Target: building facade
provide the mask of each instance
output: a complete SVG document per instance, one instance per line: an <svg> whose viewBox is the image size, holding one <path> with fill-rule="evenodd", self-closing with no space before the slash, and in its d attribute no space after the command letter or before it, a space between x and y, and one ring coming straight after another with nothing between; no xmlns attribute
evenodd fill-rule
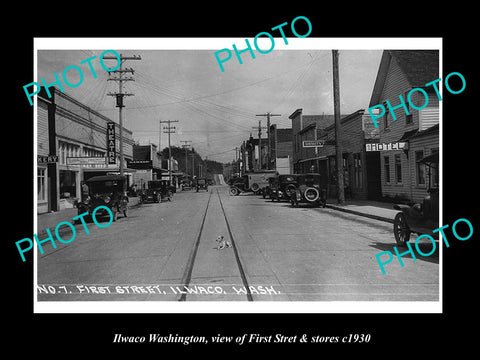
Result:
<svg viewBox="0 0 480 360"><path fill-rule="evenodd" d="M432 85L428 87L424 85L439 78L439 52L435 50L385 50L382 56L370 103L370 108L378 104L383 104L386 110L385 115L378 119L379 141L380 147L373 147L374 151L379 151L381 162L381 180L382 196L389 198L416 202L421 201L427 194L428 187L426 183L424 165L418 162L423 157L439 151L439 100ZM411 104L407 101L409 92L415 88L421 88L428 94L428 105L417 111L425 102L425 96L420 91L412 92L411 99ZM403 97L406 106L402 106L400 95ZM392 107L388 107L387 99Z"/></svg>
<svg viewBox="0 0 480 360"><path fill-rule="evenodd" d="M297 174L311 172L319 172L318 161L318 148L312 147L303 147L303 141L313 141L318 140L323 133L325 128L333 124L334 119L333 115L302 115L302 109L296 109L289 117L292 122L292 154L293 172Z"/></svg>
<svg viewBox="0 0 480 360"><path fill-rule="evenodd" d="M341 136L342 162L345 196L347 198L376 200L380 198L381 194L380 173L380 158L378 153L366 151L366 143L377 140L379 135L377 130L374 127L368 114L365 114L365 109L361 109L349 115L342 116L340 121L342 132ZM336 165L336 142L335 125L333 124L326 128L318 137L319 140L323 140L324 145L318 149L318 172L326 177L327 189L327 195L331 197L336 197L338 191Z"/></svg>
<svg viewBox="0 0 480 360"><path fill-rule="evenodd" d="M81 182L93 176L119 172L119 156L115 157L116 164L108 164L106 155L107 151L107 123L112 123L112 120L82 104L73 98L55 89L49 89L52 94L51 98L47 97L43 87L37 98L37 212L40 213L60 210L67 207L72 207L74 202L81 198ZM126 168L126 160L133 157L133 145L132 132L127 129L123 128L123 139L126 174L131 176L132 170ZM115 123L115 146L118 151L120 146L119 133L119 126Z"/></svg>
<svg viewBox="0 0 480 360"><path fill-rule="evenodd" d="M380 182L380 159L378 153L367 153L365 144L370 141L377 141L379 136L368 114L365 114L365 110L361 109L351 114L341 116L342 135L341 139L342 153L342 166L344 178L344 183L346 198L365 199L378 199L381 193ZM327 189L327 197L336 197L337 193L336 136L333 115L307 116L302 115L300 109L291 114L293 134L293 156L295 173L319 173L321 177L321 187Z"/></svg>
<svg viewBox="0 0 480 360"><path fill-rule="evenodd" d="M148 181L153 180L160 180L162 177L162 155L157 151L157 147L155 144L141 145L133 144L133 160L128 161L128 167L136 170L133 176L133 184L135 184L137 189L147 189ZM163 169L164 173L168 174L168 169Z"/></svg>
<svg viewBox="0 0 480 360"><path fill-rule="evenodd" d="M293 173L292 144L292 128L278 128L276 124L272 124L269 131L270 137L270 165L269 169L276 170L280 174L289 174Z"/></svg>

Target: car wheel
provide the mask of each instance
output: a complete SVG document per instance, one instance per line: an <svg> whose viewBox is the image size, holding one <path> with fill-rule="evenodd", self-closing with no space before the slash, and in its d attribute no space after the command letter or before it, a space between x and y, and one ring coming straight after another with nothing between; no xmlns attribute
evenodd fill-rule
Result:
<svg viewBox="0 0 480 360"><path fill-rule="evenodd" d="M285 194L288 196L290 196L295 193L296 189L296 186L294 184L290 184L285 187Z"/></svg>
<svg viewBox="0 0 480 360"><path fill-rule="evenodd" d="M316 188L312 187L309 187L305 189L304 194L305 199L310 202L313 203L317 202L319 200L320 194L318 190Z"/></svg>
<svg viewBox="0 0 480 360"><path fill-rule="evenodd" d="M408 225L406 218L404 214L400 212L395 215L393 229L395 239L398 246L402 246L402 247L406 246L406 243L409 242L411 232Z"/></svg>
<svg viewBox="0 0 480 360"><path fill-rule="evenodd" d="M234 196L238 195L239 194L239 190L237 188L233 187L230 189L230 194Z"/></svg>

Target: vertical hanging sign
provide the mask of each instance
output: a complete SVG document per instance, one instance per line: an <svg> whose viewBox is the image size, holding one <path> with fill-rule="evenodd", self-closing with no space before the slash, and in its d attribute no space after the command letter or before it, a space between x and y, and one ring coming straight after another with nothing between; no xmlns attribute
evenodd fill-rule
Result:
<svg viewBox="0 0 480 360"><path fill-rule="evenodd" d="M107 146L107 152L108 164L116 164L116 149L115 128L115 122L107 122L107 136L106 140Z"/></svg>

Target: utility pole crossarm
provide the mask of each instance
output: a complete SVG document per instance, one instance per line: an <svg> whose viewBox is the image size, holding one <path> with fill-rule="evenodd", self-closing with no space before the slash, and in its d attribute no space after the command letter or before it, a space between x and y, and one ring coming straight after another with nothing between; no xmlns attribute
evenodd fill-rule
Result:
<svg viewBox="0 0 480 360"><path fill-rule="evenodd" d="M164 123L168 124L164 129L164 133L168 133L168 142L169 154L169 158L168 167L170 184L172 184L172 172L171 153L171 146L170 135L171 133L175 133L175 127L171 127L171 123L176 123L180 121L176 120L168 120L164 121L160 120L160 124Z"/></svg>

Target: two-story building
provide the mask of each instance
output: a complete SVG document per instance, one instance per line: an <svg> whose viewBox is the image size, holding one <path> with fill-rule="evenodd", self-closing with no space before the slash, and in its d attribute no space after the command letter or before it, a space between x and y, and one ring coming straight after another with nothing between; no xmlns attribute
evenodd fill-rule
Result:
<svg viewBox="0 0 480 360"><path fill-rule="evenodd" d="M342 152L342 165L344 180L345 194L347 198L378 200L381 195L380 176L380 161L379 154L375 152L367 152L365 144L378 139L378 130L374 128L369 115L364 109L360 109L349 115L343 115L340 122L342 130L341 142ZM318 148L317 152L319 164L318 166L320 175L325 174L327 185L327 195L330 197L337 197L336 148L336 140L335 125L333 124L323 130L318 136L318 140L323 140L324 145Z"/></svg>
<svg viewBox="0 0 480 360"><path fill-rule="evenodd" d="M381 167L381 180L382 196L393 198L401 198L412 201L421 201L426 194L431 180L433 185L438 185L438 168L432 172L427 171L424 164L419 162L422 158L439 151L439 102L434 88L426 84L439 78L439 52L435 50L385 50L382 56L370 102L370 108L381 103L386 110L384 115L377 119L379 134L378 145L367 145L367 151L376 151L380 153ZM425 95L419 91L412 92L410 105L407 96L413 88L421 88L428 94L428 105L418 111L425 103ZM402 106L400 95L406 106ZM388 99L390 107L386 104Z"/></svg>
<svg viewBox="0 0 480 360"><path fill-rule="evenodd" d="M326 128L334 123L334 115L305 115L302 113L303 109L296 109L289 117L292 122L292 155L293 169L295 174L311 172L320 172L319 163L318 148L312 147L304 147L303 145L304 141L309 141L318 140L319 138L324 132Z"/></svg>
<svg viewBox="0 0 480 360"><path fill-rule="evenodd" d="M269 168L276 171L280 174L289 174L293 173L292 158L292 128L278 128L277 124L271 124L269 133L271 138L270 141L270 159L271 163Z"/></svg>
<svg viewBox="0 0 480 360"><path fill-rule="evenodd" d="M136 170L133 176L133 183L136 185L137 189L146 189L150 180L158 180L162 178L162 156L157 150L157 146L153 144L144 145L134 144L133 149L133 160L128 161L128 167ZM168 169L163 169L164 174L168 174Z"/></svg>
<svg viewBox="0 0 480 360"><path fill-rule="evenodd" d="M109 164L107 157L107 124L113 124L115 129L115 149L120 149L119 125L110 119L76 100L72 97L53 88L49 89L53 97L48 97L43 87L37 97L37 122L36 126L37 144L37 213L61 210L67 207L73 207L74 201L81 198L81 182L91 177L119 171L119 161L118 152L114 158L115 163ZM125 164L125 174L131 179L132 171L126 167L126 160L132 159L133 138L130 130L123 128L123 141Z"/></svg>

